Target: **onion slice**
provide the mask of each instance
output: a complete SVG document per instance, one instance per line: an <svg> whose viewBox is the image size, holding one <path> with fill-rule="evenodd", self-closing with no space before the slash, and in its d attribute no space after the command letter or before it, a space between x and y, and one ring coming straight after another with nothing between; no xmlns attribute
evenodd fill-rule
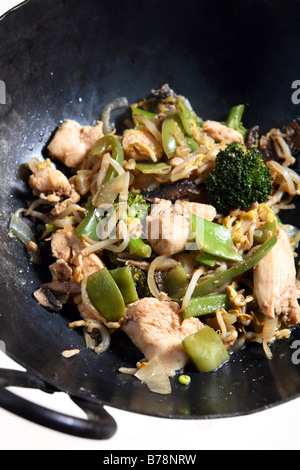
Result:
<svg viewBox="0 0 300 470"><path fill-rule="evenodd" d="M265 318L264 323L262 335L263 348L268 359L272 359L272 353L269 346L275 333L277 329L278 323L278 318L276 317L274 318Z"/></svg>
<svg viewBox="0 0 300 470"><path fill-rule="evenodd" d="M149 267L148 274L148 285L151 292L153 296L157 298L159 300L161 300L162 293L160 291L157 286L155 279L155 273L157 270L166 271L177 265L178 263L177 261L173 259L163 255L155 258L151 263Z"/></svg>
<svg viewBox="0 0 300 470"><path fill-rule="evenodd" d="M84 337L86 345L89 349L93 349L96 354L100 354L104 352L109 348L111 340L110 333L106 326L102 324L91 321L87 321L84 331ZM91 336L91 334L94 329L98 330L101 337L101 341L99 345L96 345L95 342Z"/></svg>
<svg viewBox="0 0 300 470"><path fill-rule="evenodd" d="M21 219L20 214L26 210L22 209L18 209L12 216L9 223L9 236L14 235L23 244L27 251L29 257L29 261L33 264L41 264L41 257L33 232L29 226ZM35 244L36 250L31 250L31 244Z"/></svg>
<svg viewBox="0 0 300 470"><path fill-rule="evenodd" d="M166 372L160 360L157 356L155 356L147 362L146 365L142 365L134 375L136 377L148 386L149 390L152 392L160 394L171 394L171 386L169 377Z"/></svg>

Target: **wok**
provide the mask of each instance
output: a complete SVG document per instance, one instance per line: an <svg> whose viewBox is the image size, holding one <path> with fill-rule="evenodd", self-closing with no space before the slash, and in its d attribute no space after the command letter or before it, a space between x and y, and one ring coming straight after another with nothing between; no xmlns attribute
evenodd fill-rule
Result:
<svg viewBox="0 0 300 470"><path fill-rule="evenodd" d="M198 114L205 118L223 120L232 105L246 103L244 123L246 127L259 123L262 132L281 126L299 115L299 106L292 102L292 83L299 78L299 25L300 13L298 1L275 1L215 2L164 0L136 1L100 0L30 0L0 19L0 78L6 89L0 105L1 120L0 159L1 176L0 273L0 338L9 356L25 368L26 372L0 370L0 406L30 420L60 431L89 438L107 439L116 432L117 424L104 409L106 405L136 413L167 418L202 419L244 415L283 403L300 395L300 366L292 359L293 347L300 338L299 328L295 328L290 339L279 341L272 346L273 360L267 361L260 345L252 344L232 356L231 361L217 371L203 375L189 370L192 380L189 387L180 386L176 378L172 379L172 396L163 396L151 393L147 387L132 377L118 373L118 367L135 365L141 354L121 332L114 334L110 351L98 356L85 347L81 331L68 329L68 321L76 319L78 314L70 308L60 313L51 313L40 307L32 297L33 291L50 278L47 266L36 266L29 264L26 252L18 241L7 236L9 218L14 211L24 206L29 194L24 165L31 156L46 155L46 146L58 125L67 117L88 125L98 118L102 106L116 97L126 96L130 103L147 96L151 90L167 82L176 92L187 96ZM73 418L32 404L7 390L9 385L39 388L48 392L64 391L87 413L87 420ZM80 354L68 360L61 355L62 349L81 348ZM300 226L299 209L287 214L285 221ZM118 126L124 119L124 110L114 114Z"/></svg>

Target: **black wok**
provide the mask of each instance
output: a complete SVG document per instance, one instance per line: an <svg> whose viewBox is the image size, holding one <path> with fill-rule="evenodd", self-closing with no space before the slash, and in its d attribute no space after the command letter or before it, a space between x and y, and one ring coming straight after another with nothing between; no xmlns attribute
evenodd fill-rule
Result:
<svg viewBox="0 0 300 470"><path fill-rule="evenodd" d="M68 322L78 316L71 308L61 313L50 313L38 305L32 296L33 291L49 278L47 267L37 267L29 264L26 252L18 241L7 236L9 218L16 209L23 207L29 194L23 165L31 156L45 154L45 148L53 132L63 119L70 118L87 125L98 118L103 105L116 97L126 96L130 103L144 97L152 90L167 82L177 92L188 97L199 115L205 118L223 120L232 104L246 103L244 126L259 124L262 132L284 124L299 116L300 105L292 102L292 83L300 78L299 1L273 1L215 2L164 0L137 1L99 0L31 0L4 16L0 23L0 74L2 93L0 108L1 120L0 159L1 191L0 258L0 338L9 356L23 366L28 372L0 371L0 406L28 419L64 432L92 438L108 438L116 432L116 422L102 410L104 405L156 417L195 419L235 416L252 413L300 396L300 366L292 359L296 340L300 340L299 328L294 329L291 339L277 342L272 348L274 358L267 361L260 345L253 344L233 355L231 361L218 371L206 375L189 370L192 380L189 387L179 386L177 378L172 379L172 397L153 394L135 378L117 373L120 366L133 366L140 357L140 353L120 331L113 336L111 350L100 356L85 348L81 331L67 329ZM68 393L87 413L88 421L79 420L46 410L23 400L6 389L8 385L37 387L50 392L58 390ZM81 348L80 354L68 360L61 356L62 349ZM286 215L285 221L300 226L299 210ZM116 113L115 119L121 122L125 115Z"/></svg>

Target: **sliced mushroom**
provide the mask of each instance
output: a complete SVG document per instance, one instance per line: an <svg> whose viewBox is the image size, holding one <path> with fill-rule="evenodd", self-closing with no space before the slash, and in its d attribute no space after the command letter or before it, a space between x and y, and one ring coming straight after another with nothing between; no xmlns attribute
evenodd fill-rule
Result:
<svg viewBox="0 0 300 470"><path fill-rule="evenodd" d="M287 143L291 151L292 155L294 155L300 151L300 127L297 121L295 120L294 120L282 127L281 131L285 140Z"/></svg>
<svg viewBox="0 0 300 470"><path fill-rule="evenodd" d="M150 202L154 202L155 199L165 199L174 202L177 200L188 199L199 199L199 197L202 192L199 185L195 184L192 180L181 180L177 182L172 184L164 185L158 188L151 190L143 190L142 195Z"/></svg>
<svg viewBox="0 0 300 470"><path fill-rule="evenodd" d="M62 309L64 304L71 298L73 298L81 293L81 288L79 284L67 282L55 282L44 284L38 289L34 292L34 296L40 305L49 310L53 311L57 311Z"/></svg>
<svg viewBox="0 0 300 470"><path fill-rule="evenodd" d="M283 139L290 150L292 155L296 155L300 150L300 127L297 121L294 120L289 123L285 125L280 129L272 129L265 135L260 138L259 144L259 148L261 152L265 162L272 160L279 161L278 154L277 154L275 141L279 138Z"/></svg>
<svg viewBox="0 0 300 470"><path fill-rule="evenodd" d="M162 87L156 90L154 89L151 90L151 94L155 97L163 100L169 97L176 97L176 93L170 88L168 84L163 84Z"/></svg>
<svg viewBox="0 0 300 470"><path fill-rule="evenodd" d="M259 127L260 126L256 125L250 128L247 136L246 143L247 148L256 147L258 146L259 142Z"/></svg>

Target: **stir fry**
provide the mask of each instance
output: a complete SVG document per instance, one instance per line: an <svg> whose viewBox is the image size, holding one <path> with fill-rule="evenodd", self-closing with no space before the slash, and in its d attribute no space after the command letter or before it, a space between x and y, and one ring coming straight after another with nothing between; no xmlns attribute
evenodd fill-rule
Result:
<svg viewBox="0 0 300 470"><path fill-rule="evenodd" d="M59 311L69 302L77 307L80 317L70 324L69 328L82 328L86 346L101 354L114 345L113 331L122 330L141 352L141 360L136 364L124 364L118 372L133 375L147 384L152 392L171 393L170 377L181 375L188 363L201 374L214 371L230 360L232 352L254 341L261 344L267 358L272 359L271 344L276 340L289 337L292 328L300 322L300 285L296 276L295 252L300 236L298 228L281 222L280 212L294 209L294 199L300 194L300 178L293 168L296 153L300 150L300 127L295 121L261 136L257 124L247 130L242 123L245 105L231 107L224 122L200 118L186 97L174 92L167 84L160 89L151 91L148 97L130 106L126 98L120 98L105 106L99 120L89 127L67 119L57 130L48 147L49 157L45 159L34 157L28 163L30 174L28 183L34 195L26 208L13 215L10 224L10 233L21 239L30 254L31 262L40 262L40 243L46 244L54 261L49 266L49 282L41 286L34 294L37 301L49 311ZM125 130L118 133L112 121L112 112L120 106L130 110L130 119L124 120ZM36 240L21 214L42 226L40 239ZM64 351L64 357L71 357L81 351ZM65 171L57 169L57 163L63 163Z"/></svg>

